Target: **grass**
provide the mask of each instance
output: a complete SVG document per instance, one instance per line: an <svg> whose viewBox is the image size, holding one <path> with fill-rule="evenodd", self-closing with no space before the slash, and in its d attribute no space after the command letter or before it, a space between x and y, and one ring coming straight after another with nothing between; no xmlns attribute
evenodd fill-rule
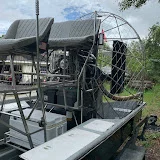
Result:
<svg viewBox="0 0 160 160"><path fill-rule="evenodd" d="M158 85L155 85L152 89L148 90L145 91L144 96L144 100L147 104L144 110L143 111L143 116L149 115L153 114L158 116L159 118L160 116L160 84L156 84ZM158 119L158 122L160 122L160 119Z"/></svg>
<svg viewBox="0 0 160 160"><path fill-rule="evenodd" d="M160 132L147 131L145 134L145 137L146 141L138 141L138 144L141 146L143 146L147 149L154 147L156 146L154 146L156 141L156 140L160 139Z"/></svg>
<svg viewBox="0 0 160 160"><path fill-rule="evenodd" d="M144 96L144 100L147 104L143 111L143 117L151 115L151 114L156 115L157 115L158 119L159 120L155 123L159 125L160 125L160 84L156 84L152 89L148 90L145 91ZM145 134L146 141L138 141L137 143L142 146L143 146L147 149L146 154L146 160L151 160L149 159L158 160L160 159L160 150L158 149L160 145L160 132L152 131L146 131Z"/></svg>

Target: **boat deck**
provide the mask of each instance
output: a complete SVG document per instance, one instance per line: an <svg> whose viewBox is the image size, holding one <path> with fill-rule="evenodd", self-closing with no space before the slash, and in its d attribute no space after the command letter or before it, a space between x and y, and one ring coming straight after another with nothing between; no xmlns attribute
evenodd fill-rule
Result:
<svg viewBox="0 0 160 160"><path fill-rule="evenodd" d="M130 120L138 113L141 111L145 104L146 103L142 103L142 104L125 117L121 119L91 119L80 125L67 132L62 135L55 138L19 156L23 159L26 160L45 160L43 159L52 160L54 157L54 160L72 160L81 159L87 155L89 153L96 148L110 137Z"/></svg>

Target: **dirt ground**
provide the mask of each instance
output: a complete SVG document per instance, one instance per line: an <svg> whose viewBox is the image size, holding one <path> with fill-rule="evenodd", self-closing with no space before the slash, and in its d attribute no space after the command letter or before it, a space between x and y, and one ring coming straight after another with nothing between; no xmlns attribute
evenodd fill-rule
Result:
<svg viewBox="0 0 160 160"><path fill-rule="evenodd" d="M147 147L146 154L146 159L144 160L160 160L160 138L159 138L157 139L156 139L153 141L154 145L148 148Z"/></svg>
<svg viewBox="0 0 160 160"><path fill-rule="evenodd" d="M137 145L142 146L147 149L146 150L145 160L160 160L160 132L154 131L148 130L150 131L146 131L145 135L146 141L137 141Z"/></svg>

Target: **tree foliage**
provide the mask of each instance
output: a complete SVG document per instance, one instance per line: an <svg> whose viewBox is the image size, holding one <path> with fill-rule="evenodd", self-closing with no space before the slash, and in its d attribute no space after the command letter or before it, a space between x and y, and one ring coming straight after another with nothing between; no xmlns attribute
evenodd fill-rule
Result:
<svg viewBox="0 0 160 160"><path fill-rule="evenodd" d="M150 30L149 35L147 39L147 42L145 46L146 56L146 67L148 72L148 76L152 78L154 81L159 82L160 82L160 24L158 23L154 25L150 28Z"/></svg>
<svg viewBox="0 0 160 160"><path fill-rule="evenodd" d="M145 55L146 59L145 58L146 64L146 78L155 82L160 82L160 24L158 23L154 25L149 29L149 34L147 38L142 40L142 43L144 47L145 51ZM136 63L132 57L129 57L128 61L129 59L128 69L130 73L137 71L137 73L139 72L142 67L140 64L141 63ZM132 42L128 47L129 51L133 54L138 58L142 57L140 52L138 52L139 43L135 42Z"/></svg>
<svg viewBox="0 0 160 160"><path fill-rule="evenodd" d="M123 10L129 9L130 7L139 8L145 4L146 4L147 1L150 1L148 0L121 0L119 3L120 9ZM156 0L159 2L160 4L160 0Z"/></svg>
<svg viewBox="0 0 160 160"><path fill-rule="evenodd" d="M141 51L141 47L139 41L132 41L128 46L127 54L128 54L126 62L127 64L127 70L131 75L133 74L137 74L137 75L142 71L143 63L143 53ZM146 41L144 38L142 41L143 45L144 45Z"/></svg>

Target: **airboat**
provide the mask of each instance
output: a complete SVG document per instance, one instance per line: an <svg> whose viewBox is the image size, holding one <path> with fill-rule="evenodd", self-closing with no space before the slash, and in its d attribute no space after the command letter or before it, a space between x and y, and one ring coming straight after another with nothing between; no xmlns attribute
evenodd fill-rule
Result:
<svg viewBox="0 0 160 160"><path fill-rule="evenodd" d="M138 34L132 26L125 20L121 17L115 14L107 12L94 12L83 16L76 20L61 22L54 22L54 18L39 18L39 2L36 1L36 19L29 19L17 20L11 25L3 39L0 39L0 54L1 58L0 91L1 95L0 106L0 122L1 126L0 135L1 140L0 153L0 159L25 160L76 160L80 159L89 160L102 160L121 159L125 160L130 159L143 159L145 151L144 149L135 145L136 140L139 132L139 128L146 122L145 119L141 119L143 109L145 105L143 98L145 66L145 56L142 43ZM133 80L138 80L139 83L137 87L131 85ZM45 66L46 70L41 71L41 66ZM8 72L5 71L8 66ZM142 131L141 138L144 132Z"/></svg>

